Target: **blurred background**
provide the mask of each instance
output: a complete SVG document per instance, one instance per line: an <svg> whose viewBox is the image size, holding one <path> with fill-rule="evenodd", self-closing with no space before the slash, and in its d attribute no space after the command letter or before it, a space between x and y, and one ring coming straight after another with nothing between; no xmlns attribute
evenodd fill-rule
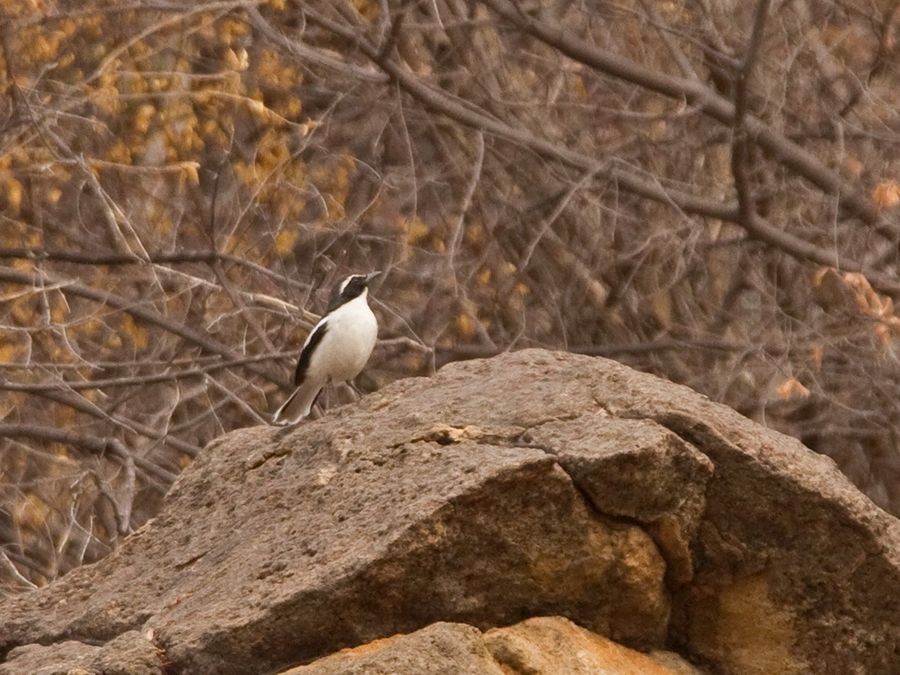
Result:
<svg viewBox="0 0 900 675"><path fill-rule="evenodd" d="M263 423L287 393L298 350L336 281L347 273L385 270L371 303L380 321L380 342L358 384L367 391L406 376L429 375L446 362L532 346L604 356L685 384L833 458L848 477L885 510L900 514L899 321L892 302L900 292L900 2L893 0L782 1L658 0L218 0L214 1L0 0L0 567L0 593L23 591L105 555L157 511L166 489L206 442L232 429Z"/></svg>

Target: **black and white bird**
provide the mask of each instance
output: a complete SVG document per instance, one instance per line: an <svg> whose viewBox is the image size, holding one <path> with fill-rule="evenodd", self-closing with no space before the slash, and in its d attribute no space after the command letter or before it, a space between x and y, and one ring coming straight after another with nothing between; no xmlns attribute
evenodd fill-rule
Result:
<svg viewBox="0 0 900 675"><path fill-rule="evenodd" d="M341 281L333 290L327 311L306 338L300 354L294 377L295 390L273 415L273 424L284 425L296 423L308 415L321 389L329 383L339 383L351 380L362 371L370 356L377 338L377 321L367 302L368 284L381 272L375 272L367 275L351 275Z"/></svg>

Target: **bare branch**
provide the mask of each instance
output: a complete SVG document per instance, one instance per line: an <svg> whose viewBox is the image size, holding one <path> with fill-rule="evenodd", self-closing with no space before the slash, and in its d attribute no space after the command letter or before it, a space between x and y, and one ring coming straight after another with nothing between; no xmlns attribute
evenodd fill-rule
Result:
<svg viewBox="0 0 900 675"><path fill-rule="evenodd" d="M49 274L36 270L31 274L6 267L0 267L0 281L31 286L37 281L43 284L65 283L65 292L105 304L128 313L135 317L181 337L187 341L207 351L224 357L229 360L240 360L242 356L223 344L184 325L177 323L166 317L133 301L107 291L92 288L76 282L63 282ZM288 390L291 385L285 380L257 367L252 362L247 364L248 369Z"/></svg>
<svg viewBox="0 0 900 675"><path fill-rule="evenodd" d="M170 382L203 376L217 371L257 362L293 358L297 356L296 350L253 355L234 360L216 362L206 366L158 374L82 381L64 381L33 383L25 383L0 380L0 390L33 393L57 391L61 388L77 391L82 390L96 390L121 387L143 386L165 382Z"/></svg>
<svg viewBox="0 0 900 675"><path fill-rule="evenodd" d="M740 218L744 227L750 229L754 227L756 216L747 170L749 150L748 131L746 127L747 111L747 93L752 70L761 46L766 18L769 10L770 0L760 0L757 6L751 37L741 66L735 82L735 112L733 124L732 156L731 161L740 210Z"/></svg>
<svg viewBox="0 0 900 675"><path fill-rule="evenodd" d="M890 276L867 269L863 264L848 257L838 257L833 251L818 247L760 218L748 223L742 221L738 204L718 202L664 187L657 181L648 180L627 170L540 138L528 131L512 127L468 105L462 105L445 92L427 84L395 62L379 57L378 50L350 28L308 9L308 14L313 21L345 38L354 40L362 51L388 73L409 93L431 108L471 127L489 132L499 137L528 147L542 155L614 180L624 190L660 203L674 206L688 214L705 216L735 223L745 228L753 236L799 259L862 273L879 289L892 295L900 295L900 281ZM598 63L607 65L627 79L643 85L661 87L661 93L676 92L678 96L686 95L688 87L693 93L689 99L697 105L720 101L728 109L721 119L730 123L733 119L733 105L717 97L706 100L707 90L697 93L695 84L647 71L618 56L604 54ZM559 30L551 30L539 22L528 20L529 31L566 53L582 55L590 65L593 49ZM822 169L818 177L828 183L834 177L834 187L842 184L840 178L802 150L791 143L780 147L788 154L782 158L787 164L802 158L801 165ZM762 122L748 116L747 129L759 139L772 136ZM492 7L499 5L505 18L510 13L496 0L483 0ZM881 221L877 213L872 213L873 222ZM872 209L864 197L867 209Z"/></svg>
<svg viewBox="0 0 900 675"><path fill-rule="evenodd" d="M735 114L734 105L698 81L679 78L650 70L616 54L603 50L580 39L560 26L538 20L507 0L480 0L498 14L528 33L572 58L605 73L672 98L687 100L689 104L698 106L706 114L724 124L732 126ZM858 193L837 174L805 150L778 133L762 120L748 114L746 122L749 133L762 147L779 158L782 163L827 193L840 195L842 203L885 236L894 239L897 235L896 225L887 223L867 197Z"/></svg>
<svg viewBox="0 0 900 675"><path fill-rule="evenodd" d="M175 475L141 457L132 455L120 440L113 438L101 438L79 434L51 427L23 424L0 424L0 437L15 438L26 438L47 442L53 442L82 448L94 454L101 456L108 455L119 459L125 464L132 462L150 476L159 481L167 488L176 479Z"/></svg>

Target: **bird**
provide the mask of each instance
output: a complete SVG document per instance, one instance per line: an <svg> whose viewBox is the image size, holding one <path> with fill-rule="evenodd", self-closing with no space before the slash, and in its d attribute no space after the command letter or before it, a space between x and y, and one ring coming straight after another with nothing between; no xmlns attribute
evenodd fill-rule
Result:
<svg viewBox="0 0 900 675"><path fill-rule="evenodd" d="M326 384L346 382L356 377L366 365L376 342L378 327L376 318L367 301L369 283L381 273L377 271L366 275L356 274L348 276L335 286L326 312L308 335L302 347L294 375L295 390L275 412L272 418L273 424L282 426L297 423L308 415L320 392Z"/></svg>

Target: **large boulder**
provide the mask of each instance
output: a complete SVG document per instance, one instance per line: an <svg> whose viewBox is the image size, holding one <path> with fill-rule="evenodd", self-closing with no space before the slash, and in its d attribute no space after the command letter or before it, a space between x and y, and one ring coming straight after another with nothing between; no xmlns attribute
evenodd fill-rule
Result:
<svg viewBox="0 0 900 675"><path fill-rule="evenodd" d="M855 490L829 460L690 391L610 361L566 354L531 350L444 367L434 378L404 380L311 422L289 429L253 428L234 432L210 444L172 489L160 514L100 563L74 571L43 590L9 599L0 608L0 654L9 653L5 672L16 672L16 661L70 643L107 650L102 654L79 649L78 667L115 657L123 635L143 636L166 669L188 672L269 672L400 633L462 631L490 652L490 629L549 614L567 617L588 631L643 650L674 648L694 662L730 673L891 673L900 651L900 524Z"/></svg>
<svg viewBox="0 0 900 675"><path fill-rule="evenodd" d="M646 654L627 648L578 626L561 617L538 617L507 627L490 629L484 633L469 625L439 622L411 634L380 639L361 647L345 649L306 665L284 671L282 675L444 675L506 675L513 673L536 675L595 675L603 673L613 675L700 675L700 671L673 653L656 651Z"/></svg>

